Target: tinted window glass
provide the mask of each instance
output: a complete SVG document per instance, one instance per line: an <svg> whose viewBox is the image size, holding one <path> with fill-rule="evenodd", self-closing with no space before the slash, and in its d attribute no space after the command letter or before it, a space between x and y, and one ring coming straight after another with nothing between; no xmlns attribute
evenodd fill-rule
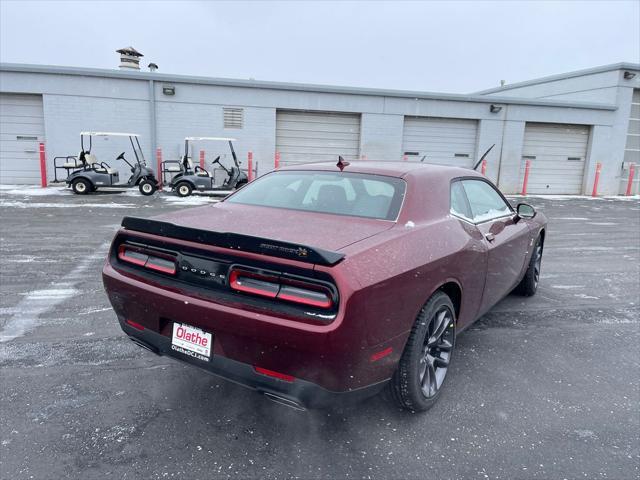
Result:
<svg viewBox="0 0 640 480"><path fill-rule="evenodd" d="M469 210L467 202L465 197L465 193L461 182L458 181L451 184L451 206L450 210L452 214L465 218L472 221L472 216Z"/></svg>
<svg viewBox="0 0 640 480"><path fill-rule="evenodd" d="M465 180L462 181L471 209L474 222L481 222L506 215L512 212L508 205L491 185L481 180Z"/></svg>
<svg viewBox="0 0 640 480"><path fill-rule="evenodd" d="M397 219L405 191L405 182L399 178L375 175L337 172L299 171L281 171L264 176L249 184L227 199L228 202L299 210L391 220Z"/></svg>

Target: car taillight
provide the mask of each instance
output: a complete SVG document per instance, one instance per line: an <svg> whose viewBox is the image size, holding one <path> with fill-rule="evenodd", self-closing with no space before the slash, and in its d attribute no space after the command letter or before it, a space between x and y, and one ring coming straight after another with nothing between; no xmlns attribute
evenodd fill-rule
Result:
<svg viewBox="0 0 640 480"><path fill-rule="evenodd" d="M229 284L234 290L251 294L324 309L328 309L334 306L334 297L330 289L323 285L296 279L291 279L275 275L264 275L260 273L234 268L229 275Z"/></svg>
<svg viewBox="0 0 640 480"><path fill-rule="evenodd" d="M235 290L271 298L275 298L277 296L280 286L277 282L277 278L265 276L252 272L237 270L232 270L229 276L230 286Z"/></svg>
<svg viewBox="0 0 640 480"><path fill-rule="evenodd" d="M277 298L310 306L321 308L330 308L333 303L330 297L324 292L295 287L291 286L283 285L278 293Z"/></svg>
<svg viewBox="0 0 640 480"><path fill-rule="evenodd" d="M155 271L172 275L176 273L176 259L170 255L165 254L146 249L141 247L123 244L118 247L118 259L124 262L143 267Z"/></svg>

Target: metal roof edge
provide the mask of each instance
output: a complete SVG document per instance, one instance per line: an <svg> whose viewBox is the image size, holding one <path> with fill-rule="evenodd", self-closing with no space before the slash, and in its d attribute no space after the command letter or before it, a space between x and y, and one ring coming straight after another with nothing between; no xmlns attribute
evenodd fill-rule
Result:
<svg viewBox="0 0 640 480"><path fill-rule="evenodd" d="M633 70L640 71L640 64L624 62L617 63L573 71L560 74L556 74L539 78L506 85L502 87L495 87L475 92L471 95L484 95L501 91L528 86L545 83L587 75L618 70Z"/></svg>
<svg viewBox="0 0 640 480"><path fill-rule="evenodd" d="M617 105L585 102L573 102L511 97L490 97L479 95L456 94L369 88L281 82L178 75L153 72L135 72L105 69L42 65L7 63L0 63L0 71L85 76L94 77L153 81L172 83L184 83L249 88L255 88L296 91L376 96L449 101L463 101L472 102L572 108L603 110L617 110Z"/></svg>

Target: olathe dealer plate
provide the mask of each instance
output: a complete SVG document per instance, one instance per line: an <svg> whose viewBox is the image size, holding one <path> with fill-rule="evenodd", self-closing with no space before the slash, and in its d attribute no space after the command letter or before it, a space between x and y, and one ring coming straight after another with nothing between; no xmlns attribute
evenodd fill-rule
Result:
<svg viewBox="0 0 640 480"><path fill-rule="evenodd" d="M197 359L205 361L209 361L211 356L212 334L195 327L186 324L174 323L173 326L172 343L171 348L172 350Z"/></svg>

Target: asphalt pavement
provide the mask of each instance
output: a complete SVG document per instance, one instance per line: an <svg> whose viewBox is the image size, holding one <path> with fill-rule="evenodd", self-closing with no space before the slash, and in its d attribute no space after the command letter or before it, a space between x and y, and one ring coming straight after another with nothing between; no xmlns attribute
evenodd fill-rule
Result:
<svg viewBox="0 0 640 480"><path fill-rule="evenodd" d="M184 478L360 478L635 479L640 475L640 210L639 200L529 197L528 201L547 214L549 221L539 293L530 299L510 295L459 337L455 359L438 404L426 414L401 412L382 397L330 410L299 412L273 403L255 393L168 358L158 357L134 345L121 331L102 287L100 273L108 245L124 215L147 216L213 202L208 198L180 199L166 195L102 194L80 197L63 190L7 189L0 190L0 475L1 479Z"/></svg>

